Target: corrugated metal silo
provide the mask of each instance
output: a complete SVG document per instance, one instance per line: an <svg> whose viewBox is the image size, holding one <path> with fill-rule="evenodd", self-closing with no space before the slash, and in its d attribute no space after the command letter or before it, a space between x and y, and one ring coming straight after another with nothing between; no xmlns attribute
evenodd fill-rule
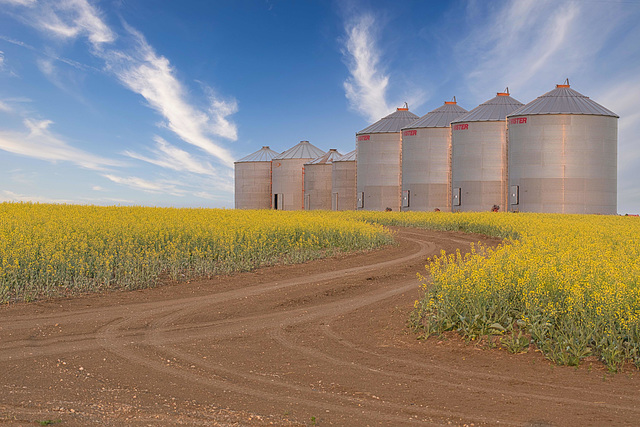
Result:
<svg viewBox="0 0 640 427"><path fill-rule="evenodd" d="M529 212L592 214L617 214L617 115L571 88L568 82L543 95L508 116L509 136L509 159L510 209Z"/></svg>
<svg viewBox="0 0 640 427"><path fill-rule="evenodd" d="M304 206L305 210L330 210L332 203L331 199L332 183L332 165L333 161L342 156L336 149L330 149L328 152L304 165Z"/></svg>
<svg viewBox="0 0 640 427"><path fill-rule="evenodd" d="M340 211L349 210L356 210L356 150L354 150L333 161L332 166L332 196L331 209Z"/></svg>
<svg viewBox="0 0 640 427"><path fill-rule="evenodd" d="M357 169L357 209L384 211L388 209L399 212L401 204L401 129L410 124L419 117L408 111L408 107L405 106L364 129L356 133Z"/></svg>
<svg viewBox="0 0 640 427"><path fill-rule="evenodd" d="M455 101L448 101L442 106L428 113L402 130L402 211L412 211L451 210L451 132L450 123L468 111L458 105Z"/></svg>
<svg viewBox="0 0 640 427"><path fill-rule="evenodd" d="M272 186L271 185L272 159L279 154L271 149L267 146L263 146L261 149L235 162L235 209L269 209L271 205Z"/></svg>
<svg viewBox="0 0 640 427"><path fill-rule="evenodd" d="M458 118L451 123L452 141L452 211L490 211L495 204L502 211L506 210L508 191L507 136L506 116L521 107L522 103L509 96L508 90L501 93Z"/></svg>
<svg viewBox="0 0 640 427"><path fill-rule="evenodd" d="M272 159L272 205L273 209L284 210L304 210L304 164L324 154L324 152L307 141L301 141L300 143Z"/></svg>

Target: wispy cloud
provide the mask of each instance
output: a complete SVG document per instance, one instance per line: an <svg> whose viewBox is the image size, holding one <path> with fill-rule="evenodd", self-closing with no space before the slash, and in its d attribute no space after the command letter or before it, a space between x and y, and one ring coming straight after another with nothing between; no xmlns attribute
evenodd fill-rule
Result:
<svg viewBox="0 0 640 427"><path fill-rule="evenodd" d="M540 87L552 89L554 84L580 73L590 64L605 44L607 38L616 28L619 18L610 5L587 4L575 1L537 0L525 0L502 3L484 18L477 15L477 9L469 6L469 21L477 21L465 38L454 47L455 56L464 74L463 80L471 92L483 99L493 92L510 85L515 97L525 102L539 95Z"/></svg>
<svg viewBox="0 0 640 427"><path fill-rule="evenodd" d="M392 109L388 104L386 98L386 93L389 82L389 78L380 63L380 53L376 43L376 36L374 32L375 18L369 14L364 14L347 22L345 26L346 38L343 54L346 64L351 75L343 84L346 96L349 101L351 108L371 121L375 121L390 113Z"/></svg>
<svg viewBox="0 0 640 427"><path fill-rule="evenodd" d="M212 134L233 140L237 140L237 128L225 118L237 111L236 101L224 101L210 94L210 102L209 115L187 102L185 89L175 76L175 73L168 59L158 55L146 41L143 35L131 28L127 28L136 45L127 53L115 50L107 52L103 55L109 70L130 90L143 96L152 108L166 118L165 126L179 136L183 141L198 147L217 158L229 167L233 165L233 158L229 151L211 139L208 135Z"/></svg>
<svg viewBox="0 0 640 427"><path fill-rule="evenodd" d="M235 123L229 121L227 117L234 114L238 111L238 105L237 100L233 99L224 100L217 95L211 88L207 88L209 103L210 101L210 106L208 110L211 116L209 127L210 132L214 134L234 141L238 139L237 130Z"/></svg>
<svg viewBox="0 0 640 427"><path fill-rule="evenodd" d="M0 0L0 4L18 5L23 6L32 6L36 4L38 0Z"/></svg>
<svg viewBox="0 0 640 427"><path fill-rule="evenodd" d="M27 202L53 204L99 204L103 205L110 204L125 204L129 205L135 203L132 201L127 199L106 197L98 198L93 198L81 197L77 199L61 198L55 198L33 194L23 194L8 190L0 190L0 202Z"/></svg>
<svg viewBox="0 0 640 427"><path fill-rule="evenodd" d="M53 162L71 162L83 168L102 171L106 170L111 166L122 166L121 162L97 156L72 146L50 131L49 127L53 122L49 120L43 120L25 119L23 123L28 130L27 132L0 132L0 149L6 151L25 156Z"/></svg>
<svg viewBox="0 0 640 427"><path fill-rule="evenodd" d="M640 147L637 136L640 132L640 67L636 67L634 76L620 81L613 86L607 87L602 93L597 95L596 101L606 106L620 116L618 127L618 204L620 213L629 212L640 206L640 191L638 187L640 166Z"/></svg>
<svg viewBox="0 0 640 427"><path fill-rule="evenodd" d="M1 72L4 68L4 52L2 51L0 51L0 70Z"/></svg>
<svg viewBox="0 0 640 427"><path fill-rule="evenodd" d="M135 176L123 177L111 174L104 174L103 176L113 182L133 189L151 193L161 193L181 197L185 195L186 191L180 187L182 183L166 180L162 180L152 181Z"/></svg>
<svg viewBox="0 0 640 427"><path fill-rule="evenodd" d="M161 167L183 172L189 172L199 174L214 176L218 175L216 171L209 163L199 161L191 154L168 143L167 141L157 135L154 139L156 143L156 148L149 150L153 153L153 157L145 156L128 150L123 153L132 158L147 162Z"/></svg>
<svg viewBox="0 0 640 427"><path fill-rule="evenodd" d="M28 10L25 22L44 32L59 39L65 40L83 36L87 37L94 49L100 49L102 44L114 42L116 35L103 21L101 11L85 0L67 0L45 1L28 1L10 0L8 4L26 6Z"/></svg>
<svg viewBox="0 0 640 427"><path fill-rule="evenodd" d="M217 195L202 191L197 192L193 193L193 195L199 198L210 200L224 200L226 199L226 195L222 196L221 195Z"/></svg>
<svg viewBox="0 0 640 427"><path fill-rule="evenodd" d="M238 138L236 125L228 118L238 111L237 101L233 98L225 99L215 94L213 90L205 88L208 107L198 108L189 101L185 87L176 77L176 73L169 60L156 52L141 33L124 23L125 33L119 37L124 48L115 48L116 32L107 25L100 10L86 0L43 0L34 8L32 3L15 1L11 4L27 6L25 22L53 37L64 40L70 40L85 37L90 41L92 54L104 61L106 70L111 73L127 88L145 98L149 106L166 119L164 126L173 132L184 141L198 147L216 158L225 166L231 168L233 164L233 155L213 138L218 137L234 141ZM44 62L40 66L45 75L51 76L53 71L50 63ZM72 61L69 64L77 68L83 66ZM63 61L61 57L54 58Z"/></svg>
<svg viewBox="0 0 640 427"><path fill-rule="evenodd" d="M70 66L79 70L88 71L101 72L103 71L93 67L68 58L57 55L53 53L48 50L39 49L29 44L22 41L10 38L0 34L0 40L19 46L37 53L42 56L49 59L64 63Z"/></svg>
<svg viewBox="0 0 640 427"><path fill-rule="evenodd" d="M6 103L1 100L0 101L0 111L4 112L8 112L12 111L10 107Z"/></svg>
<svg viewBox="0 0 640 427"><path fill-rule="evenodd" d="M77 203L77 201L71 199L51 198L46 196L34 195L28 195L16 193L12 191L8 190L0 190L0 201L5 202L25 202L44 203L61 204L65 203L68 204Z"/></svg>
<svg viewBox="0 0 640 427"><path fill-rule="evenodd" d="M369 121L376 121L392 112L405 101L411 106L420 106L426 98L425 91L418 85L403 78L403 87L399 88L400 93L394 96L395 100L389 101L390 77L381 59L384 52L378 45L376 29L381 25L372 14L368 13L354 15L352 9L349 13L353 17L345 21L345 32L346 36L343 41L344 45L342 51L343 59L351 75L343 83L343 87L351 109L358 113Z"/></svg>

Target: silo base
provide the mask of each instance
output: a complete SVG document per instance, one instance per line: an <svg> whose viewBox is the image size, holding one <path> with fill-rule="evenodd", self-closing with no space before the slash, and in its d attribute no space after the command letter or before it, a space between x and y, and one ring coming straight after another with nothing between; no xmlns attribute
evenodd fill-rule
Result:
<svg viewBox="0 0 640 427"><path fill-rule="evenodd" d="M400 211L400 190L399 186L366 186L364 189L364 198L363 207L358 210L384 211L389 208L392 211ZM360 193L363 190L359 190Z"/></svg>

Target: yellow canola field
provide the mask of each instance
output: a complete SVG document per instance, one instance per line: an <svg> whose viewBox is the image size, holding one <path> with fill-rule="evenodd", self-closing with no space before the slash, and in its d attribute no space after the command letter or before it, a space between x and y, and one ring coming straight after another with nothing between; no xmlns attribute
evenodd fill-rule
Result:
<svg viewBox="0 0 640 427"><path fill-rule="evenodd" d="M454 330L471 340L499 336L501 345L515 352L527 350L530 340L551 359L562 364L576 365L587 356L599 357L613 370L628 360L640 367L640 219L633 217L495 213L391 212L295 212L88 206L2 203L0 207L0 303L112 288L136 288L152 286L161 278L183 279L249 269L268 264L298 262L342 251L365 250L391 242L392 237L381 225L393 225L479 233L506 239L498 248L474 247L470 255L442 254L426 266L430 275L421 276L425 295L416 302L410 323L425 336Z"/></svg>
<svg viewBox="0 0 640 427"><path fill-rule="evenodd" d="M366 250L392 241L390 233L376 226L336 213L257 211L131 207L110 207L17 203L1 203L0 211L0 302L18 301L109 288L140 288L154 285L161 276L176 279L247 270L262 265L287 262L298 262L341 251Z"/></svg>
<svg viewBox="0 0 640 427"><path fill-rule="evenodd" d="M489 213L398 213L390 214L357 212L355 216L375 223L481 233L506 239L505 243L494 249L476 246L468 256L443 253L427 266L431 276L429 280L423 278L424 297L415 303L416 309L412 317L413 325L427 336L456 330L470 340L496 335L502 335L502 345L517 353L529 347L529 338L551 359L561 364L575 365L587 356L598 356L613 370L626 360L640 366L640 218L634 217L584 215Z"/></svg>

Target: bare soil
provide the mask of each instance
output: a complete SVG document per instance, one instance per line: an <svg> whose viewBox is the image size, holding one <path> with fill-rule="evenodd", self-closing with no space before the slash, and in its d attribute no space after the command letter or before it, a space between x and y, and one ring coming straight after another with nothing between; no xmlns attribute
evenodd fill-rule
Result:
<svg viewBox="0 0 640 427"><path fill-rule="evenodd" d="M441 251L467 250L470 242L498 243L480 235L397 229L398 245L363 254L347 255L298 265L269 267L257 271L130 292L118 292L0 307L0 425L42 425L48 422L66 426L107 425L153 426L158 425L248 426L263 425L393 425L444 425L585 426L638 425L640 417L640 374L633 371L611 375L597 362L576 368L554 366L538 352L517 355L470 345L457 338L420 340L406 328L407 317L420 293L417 272L423 272L427 259Z"/></svg>

